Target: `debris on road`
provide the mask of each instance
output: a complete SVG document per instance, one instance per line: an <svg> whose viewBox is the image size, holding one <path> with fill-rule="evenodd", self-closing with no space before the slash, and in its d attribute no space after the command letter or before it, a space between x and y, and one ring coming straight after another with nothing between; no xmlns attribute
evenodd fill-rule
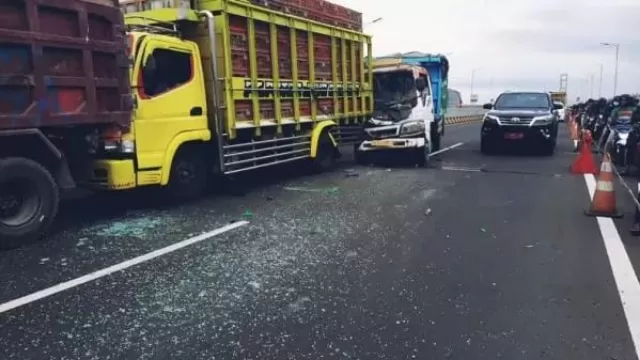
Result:
<svg viewBox="0 0 640 360"><path fill-rule="evenodd" d="M425 210L425 215L429 216L430 214L431 216L432 211L432 210L433 209L429 208Z"/></svg>
<svg viewBox="0 0 640 360"><path fill-rule="evenodd" d="M359 177L360 174L356 171L353 169L344 169L345 177Z"/></svg>

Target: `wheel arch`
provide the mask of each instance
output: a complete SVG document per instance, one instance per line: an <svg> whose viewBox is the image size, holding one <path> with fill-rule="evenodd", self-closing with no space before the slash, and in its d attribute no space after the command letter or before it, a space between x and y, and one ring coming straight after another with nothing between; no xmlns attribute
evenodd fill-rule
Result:
<svg viewBox="0 0 640 360"><path fill-rule="evenodd" d="M332 128L336 126L336 123L332 120L325 120L316 125L313 130L311 135L310 156L311 160L317 158L320 141L321 136L324 131L328 131ZM334 139L333 135L329 133L329 136L335 148L338 148L338 142Z"/></svg>
<svg viewBox="0 0 640 360"><path fill-rule="evenodd" d="M67 189L71 189L76 186L69 165L60 149L43 133L38 129L22 129L20 130L14 130L0 131L0 158L13 157L20 157L32 160L40 164L49 171L60 188Z"/></svg>
<svg viewBox="0 0 640 360"><path fill-rule="evenodd" d="M180 152L195 148L202 146L202 147L206 146L207 142L211 140L211 132L208 130L198 130L194 131L184 132L177 135L170 143L165 153L162 169L161 185L166 186L169 182L173 161ZM212 154L212 159L214 156L216 154Z"/></svg>

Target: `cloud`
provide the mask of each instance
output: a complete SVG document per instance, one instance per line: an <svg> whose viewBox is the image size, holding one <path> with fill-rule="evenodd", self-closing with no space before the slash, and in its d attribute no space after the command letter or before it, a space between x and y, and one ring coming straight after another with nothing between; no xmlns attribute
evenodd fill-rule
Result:
<svg viewBox="0 0 640 360"><path fill-rule="evenodd" d="M618 92L640 92L640 29L637 24L640 17L640 0L491 0L451 0L435 2L416 0L395 0L391 2L364 0L334 0L336 2L363 12L365 21L383 17L382 21L366 26L365 31L374 35L374 56L398 52L417 51L447 53L451 62L450 85L462 92L463 98L468 101L471 84L471 73L475 69L474 90L484 102L501 91L518 89L537 90L557 90L561 73L569 73L569 98L584 97L598 93L600 66L603 66L603 92L607 97L612 95L615 49L602 46L601 42L620 43L620 51Z"/></svg>

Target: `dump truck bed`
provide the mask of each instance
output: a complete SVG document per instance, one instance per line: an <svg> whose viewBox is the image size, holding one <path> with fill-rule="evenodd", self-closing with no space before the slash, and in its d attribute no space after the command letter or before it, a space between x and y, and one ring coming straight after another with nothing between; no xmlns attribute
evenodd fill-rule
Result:
<svg viewBox="0 0 640 360"><path fill-rule="evenodd" d="M3 0L0 4L0 129L11 129L107 123L117 123L126 127L131 121L132 100L130 95L129 67L122 15L119 9L117 0Z"/></svg>

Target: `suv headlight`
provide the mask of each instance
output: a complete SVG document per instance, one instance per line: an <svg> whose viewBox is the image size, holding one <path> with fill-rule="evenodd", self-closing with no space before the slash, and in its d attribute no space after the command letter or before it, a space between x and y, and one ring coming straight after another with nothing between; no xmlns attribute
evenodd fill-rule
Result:
<svg viewBox="0 0 640 360"><path fill-rule="evenodd" d="M545 125L549 125L553 123L554 119L553 115L546 115L544 116L534 117L533 120L532 125L540 125L544 126Z"/></svg>
<svg viewBox="0 0 640 360"><path fill-rule="evenodd" d="M400 129L400 135L408 135L413 134L424 133L425 129L425 126L424 121L413 121L402 124L402 125Z"/></svg>
<svg viewBox="0 0 640 360"><path fill-rule="evenodd" d="M495 124L499 124L499 119L497 116L493 115L488 115L488 114L483 118L483 122L485 122Z"/></svg>

